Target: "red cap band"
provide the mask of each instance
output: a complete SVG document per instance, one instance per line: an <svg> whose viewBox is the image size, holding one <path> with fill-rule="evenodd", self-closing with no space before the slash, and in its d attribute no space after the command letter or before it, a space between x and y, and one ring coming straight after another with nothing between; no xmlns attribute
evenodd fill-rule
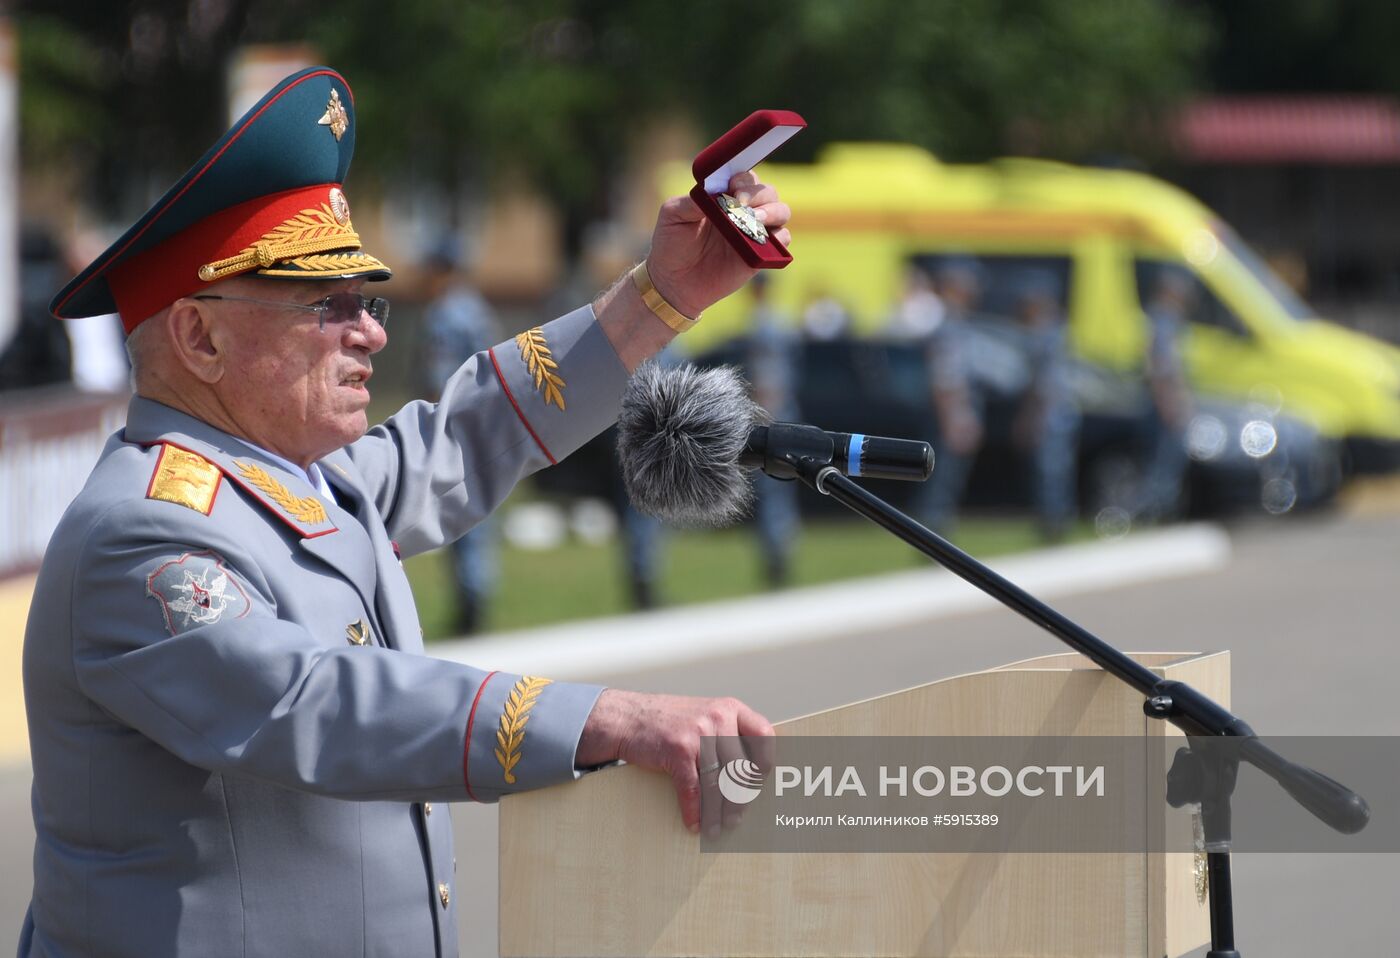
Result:
<svg viewBox="0 0 1400 958"><path fill-rule="evenodd" d="M340 185L329 183L294 189L247 201L211 215L152 248L135 255L109 270L108 282L126 330L129 334L137 325L181 297L192 295L212 285L199 279L200 267L238 254L304 210L317 210L330 203L330 190Z"/></svg>

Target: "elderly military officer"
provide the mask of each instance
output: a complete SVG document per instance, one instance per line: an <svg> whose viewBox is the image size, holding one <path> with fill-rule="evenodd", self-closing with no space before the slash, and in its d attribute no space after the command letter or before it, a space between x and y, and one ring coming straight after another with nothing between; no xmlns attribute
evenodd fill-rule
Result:
<svg viewBox="0 0 1400 958"><path fill-rule="evenodd" d="M503 499L517 479L571 452L613 420L627 372L751 274L686 199L663 205L648 261L590 305L469 359L446 385L439 404L413 403L381 426L365 428L372 355L385 346L388 305L364 284L389 276L387 266L361 248L343 187L355 134L352 93L338 73L318 67L285 79L238 122L136 225L54 299L60 318L119 310L130 337L136 388L125 429L111 438L89 480L56 531L39 577L25 643L24 671L34 768L35 892L20 944L20 955L455 955L451 823L436 801L479 800L573 778L579 770L621 759L670 773L686 826L700 828L699 791L722 758L703 735L772 734L766 720L736 701L651 696L471 668L427 658L400 558L454 539ZM788 210L748 174L736 181L784 238Z"/></svg>

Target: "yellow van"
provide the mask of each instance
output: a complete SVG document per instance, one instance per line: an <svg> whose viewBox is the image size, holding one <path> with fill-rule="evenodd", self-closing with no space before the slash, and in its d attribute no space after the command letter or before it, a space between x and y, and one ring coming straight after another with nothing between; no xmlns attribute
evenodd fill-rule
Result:
<svg viewBox="0 0 1400 958"><path fill-rule="evenodd" d="M1050 265L1063 279L1071 342L1080 359L1126 375L1141 369L1149 336L1138 283L1153 264L1178 264L1195 276L1201 285L1183 349L1192 384L1202 394L1266 405L1302 420L1328 438L1345 441L1355 468L1390 467L1400 462L1400 349L1318 319L1221 220L1191 196L1160 180L1135 172L1077 167L1039 160L1007 159L980 165L946 165L918 147L894 144L834 144L809 165L764 164L759 171L794 207L793 265L770 274L772 304L795 316L819 296L846 308L854 332L877 334L884 328L901 293L909 264L951 254L971 254L983 263ZM749 301L742 293L712 308L684 345L698 351L743 332ZM674 189L690 176L677 169L668 176Z"/></svg>

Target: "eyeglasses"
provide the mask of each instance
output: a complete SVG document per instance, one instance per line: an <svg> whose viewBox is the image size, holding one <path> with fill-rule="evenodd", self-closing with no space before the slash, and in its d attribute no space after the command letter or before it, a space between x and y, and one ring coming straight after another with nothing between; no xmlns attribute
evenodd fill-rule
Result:
<svg viewBox="0 0 1400 958"><path fill-rule="evenodd" d="M283 301L274 301L226 295L202 294L191 298L198 300L215 300L234 301L314 312L318 314L320 328L323 332L328 321L335 325L349 324L357 322L361 313L366 312L381 328L387 326L390 304L388 300L382 297L366 298L359 293L343 292L328 296L314 304L305 305Z"/></svg>

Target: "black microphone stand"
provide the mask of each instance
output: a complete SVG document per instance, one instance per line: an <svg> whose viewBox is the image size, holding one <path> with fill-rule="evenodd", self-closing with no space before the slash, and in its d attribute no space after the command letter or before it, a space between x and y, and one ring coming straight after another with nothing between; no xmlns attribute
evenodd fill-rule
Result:
<svg viewBox="0 0 1400 958"><path fill-rule="evenodd" d="M1046 630L1145 696L1144 711L1148 717L1169 722L1186 732L1189 745L1178 751L1168 775L1168 802L1174 807L1200 803L1205 840L1212 944L1207 958L1240 958L1235 947L1230 859L1231 833L1230 800L1241 758L1268 774L1305 808L1336 830L1349 834L1363 829L1369 819L1369 808L1362 798L1326 776L1286 760L1263 744L1247 724L1189 685L1157 675L854 482L831 465L831 457L807 448L783 450L768 448L768 464L780 479L794 475L807 485L879 525L973 585ZM1238 748L1217 748L1212 741L1227 737L1241 739Z"/></svg>

